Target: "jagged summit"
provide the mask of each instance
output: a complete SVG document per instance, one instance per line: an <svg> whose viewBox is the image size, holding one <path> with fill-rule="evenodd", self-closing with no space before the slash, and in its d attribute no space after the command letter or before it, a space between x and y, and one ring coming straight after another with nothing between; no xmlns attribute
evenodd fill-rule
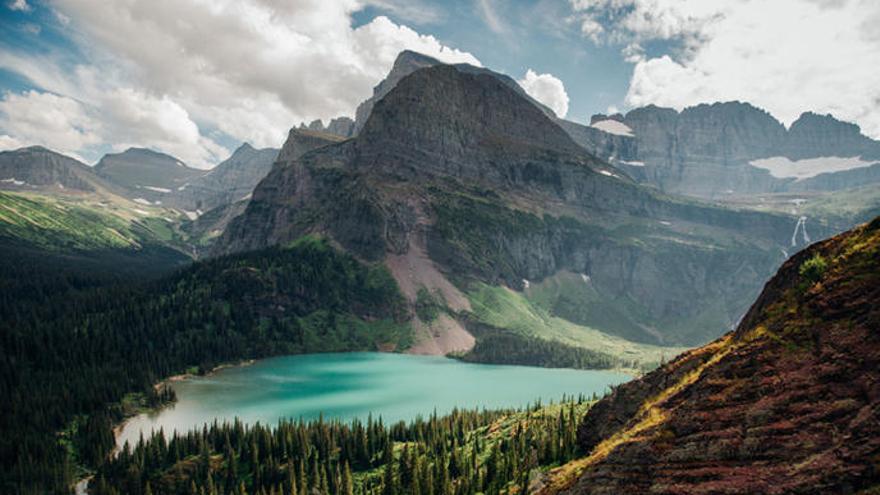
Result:
<svg viewBox="0 0 880 495"><path fill-rule="evenodd" d="M369 119L357 140L359 150L363 153L387 154L391 149L395 152L422 153L433 158L436 163L465 160L490 151L500 153L522 153L526 148L576 156L586 154L559 126L554 123L539 109L497 78L486 74L463 72L452 66L440 65L417 70L400 81L394 90L376 104Z"/></svg>

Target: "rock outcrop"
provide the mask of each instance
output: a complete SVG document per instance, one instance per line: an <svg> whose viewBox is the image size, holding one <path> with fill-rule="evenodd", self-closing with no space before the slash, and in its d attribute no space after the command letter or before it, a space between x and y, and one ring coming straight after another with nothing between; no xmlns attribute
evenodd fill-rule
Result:
<svg viewBox="0 0 880 495"><path fill-rule="evenodd" d="M869 224L812 246L788 260L769 283L736 330L705 347L688 352L643 378L620 386L589 410L577 432L585 457L551 472L541 493L588 494L646 493L669 494L703 494L873 493L880 485L877 460L880 455L880 341L877 334L880 313L880 217Z"/></svg>
<svg viewBox="0 0 880 495"><path fill-rule="evenodd" d="M326 128L321 120L315 120L307 125L304 123L300 124L299 130L305 130L329 134L344 138L353 136L355 132L355 122L350 118L345 116L336 118L330 120Z"/></svg>
<svg viewBox="0 0 880 495"><path fill-rule="evenodd" d="M246 211L232 222L218 242L214 253L223 254L290 242L306 234L324 235L364 260L380 262L421 249L442 275L461 284L474 279L521 289L524 279L537 280L563 270L591 276L599 294L598 306L619 315L619 325L606 330L646 342L699 343L733 326L766 278L783 258L780 247L788 244L796 219L784 216L733 211L665 197L637 184L618 168L587 153L551 117L503 79L484 71L441 65L422 68L401 79L374 107L361 132L355 138L302 152L303 131L291 135L272 171L257 187Z"/></svg>
<svg viewBox="0 0 880 495"><path fill-rule="evenodd" d="M828 191L864 185L866 181L880 181L880 164L870 167L874 161L880 161L880 143L865 137L855 125L838 121L829 115L820 116L807 112L788 129L766 112L746 103L728 102L687 108L679 113L672 109L649 106L632 110L623 119L623 123L633 130L633 150L626 153L630 160L645 164L633 176L669 192L709 198L722 198L728 195L796 191ZM806 181L793 175L778 176L763 168L754 165L753 161L775 157L799 160L826 157L859 157L866 162L858 169L841 171L830 169ZM618 148L598 150L599 156L610 157Z"/></svg>
<svg viewBox="0 0 880 495"><path fill-rule="evenodd" d="M39 146L33 146L16 150L0 152L0 189L27 190L51 188L63 189L69 192L94 192L99 189L106 186L90 167L74 159Z"/></svg>
<svg viewBox="0 0 880 495"><path fill-rule="evenodd" d="M94 168L95 172L105 180L127 191L129 197L161 204L163 200L189 182L207 174L209 171L191 168L175 157L144 148L130 148L124 152L105 155Z"/></svg>
<svg viewBox="0 0 880 495"><path fill-rule="evenodd" d="M187 182L171 191L164 204L169 204L191 211L205 211L222 206L227 206L247 198L256 186L268 173L280 150L271 148L255 149L249 143L244 143L227 159L205 174Z"/></svg>

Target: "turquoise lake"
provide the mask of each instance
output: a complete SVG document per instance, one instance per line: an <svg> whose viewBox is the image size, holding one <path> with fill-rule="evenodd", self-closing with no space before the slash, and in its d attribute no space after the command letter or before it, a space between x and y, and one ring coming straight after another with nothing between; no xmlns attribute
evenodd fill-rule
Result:
<svg viewBox="0 0 880 495"><path fill-rule="evenodd" d="M166 434L190 430L217 419L230 421L237 417L248 423L274 424L283 419L313 419L322 415L326 418L351 419L381 416L385 422L414 419L417 415L428 416L435 410L442 414L456 408L499 408L527 406L540 399L544 402L558 401L564 396L602 394L612 385L627 381L630 377L622 373L590 370L550 369L532 367L471 364L441 357L375 353L347 353L288 356L261 360L249 366L226 368L206 377L192 378L172 383L178 399L175 404L156 413L140 415L129 420L117 437L117 444L136 443L140 435L163 428Z"/></svg>

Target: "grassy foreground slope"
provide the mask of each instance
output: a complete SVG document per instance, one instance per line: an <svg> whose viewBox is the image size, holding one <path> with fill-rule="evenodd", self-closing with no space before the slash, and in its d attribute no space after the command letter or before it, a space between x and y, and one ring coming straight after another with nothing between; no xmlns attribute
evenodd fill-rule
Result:
<svg viewBox="0 0 880 495"><path fill-rule="evenodd" d="M877 493L880 483L877 462L880 452L880 310L880 216L869 223L814 245L789 259L767 285L736 330L703 347L687 353L641 379L624 384L590 410L579 427L579 444L585 456L549 473L542 494L673 493Z"/></svg>

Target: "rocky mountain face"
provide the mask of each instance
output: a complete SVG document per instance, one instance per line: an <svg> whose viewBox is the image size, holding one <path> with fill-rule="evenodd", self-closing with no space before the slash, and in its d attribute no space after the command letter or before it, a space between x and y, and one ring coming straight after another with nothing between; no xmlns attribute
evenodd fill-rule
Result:
<svg viewBox="0 0 880 495"><path fill-rule="evenodd" d="M366 261L385 262L412 303L419 288L440 292L453 313L469 310L465 293L471 280L519 288L563 270L583 275L595 288L603 308L620 316L617 324L603 330L646 342L698 343L732 326L783 257L779 247L788 244L794 219L786 216L734 211L666 197L636 184L617 168L585 152L542 110L495 75L443 65L424 68L402 78L374 107L361 132L355 138L300 153L303 137L292 133L271 173L258 185L244 214L233 220L214 248L217 255L290 242L306 234L320 234Z"/></svg>
<svg viewBox="0 0 880 495"><path fill-rule="evenodd" d="M321 120L314 120L308 125L301 123L298 130L305 130L333 135L339 137L345 138L353 136L355 132L355 122L350 118L345 116L332 119L325 127Z"/></svg>
<svg viewBox="0 0 880 495"><path fill-rule="evenodd" d="M132 198L160 204L166 195L173 193L189 182L206 175L208 171L191 168L172 156L142 148L131 148L121 153L108 154L103 157L94 168L95 172L104 179L128 191Z"/></svg>
<svg viewBox="0 0 880 495"><path fill-rule="evenodd" d="M873 493L880 485L877 460L880 455L880 340L877 333L880 314L880 217L870 223L808 248L787 261L767 285L736 330L705 347L690 351L641 379L620 386L589 410L579 427L579 440L585 456L548 474L537 493L594 494L643 493L674 494L749 493Z"/></svg>
<svg viewBox="0 0 880 495"><path fill-rule="evenodd" d="M788 130L767 112L747 103L731 102L699 105L681 111L649 105L618 116L594 115L589 126L556 117L550 109L531 98L508 76L465 64L452 65L460 71L493 75L536 105L577 143L590 153L611 163L638 181L654 185L667 192L711 199L724 199L731 195L789 192L834 191L880 181L880 143L863 136L855 125L838 121L832 117L805 113ZM443 64L438 60L415 52L405 51L399 55L387 77L375 87L373 96L359 106L351 136L361 131L375 104L393 89L404 77L421 68ZM763 159L775 159L767 164L757 162ZM621 125L610 127L607 122L615 122ZM839 157L852 159L840 162Z"/></svg>
<svg viewBox="0 0 880 495"><path fill-rule="evenodd" d="M107 186L93 171L90 167L74 159L39 146L35 146L16 150L0 152L0 189L27 190L53 188L66 190L70 192L94 192L98 189Z"/></svg>
<svg viewBox="0 0 880 495"><path fill-rule="evenodd" d="M880 180L880 143L862 135L858 126L836 120L832 117L805 113L787 129L767 112L746 103L729 102L699 105L679 112L672 109L649 106L631 110L620 121L631 130L631 136L618 136L612 146L603 148L587 143L587 147L602 157L640 163L638 168L624 167L638 180L657 185L664 191L708 198L722 198L727 195L797 191L830 191L859 186ZM595 127L609 118L599 115L593 118Z"/></svg>
<svg viewBox="0 0 880 495"><path fill-rule="evenodd" d="M255 149L249 143L244 143L227 159L205 174L187 182L171 191L171 202L175 205L191 211L207 211L222 205L228 205L244 199L250 195L257 183L267 175L280 150L271 148Z"/></svg>

